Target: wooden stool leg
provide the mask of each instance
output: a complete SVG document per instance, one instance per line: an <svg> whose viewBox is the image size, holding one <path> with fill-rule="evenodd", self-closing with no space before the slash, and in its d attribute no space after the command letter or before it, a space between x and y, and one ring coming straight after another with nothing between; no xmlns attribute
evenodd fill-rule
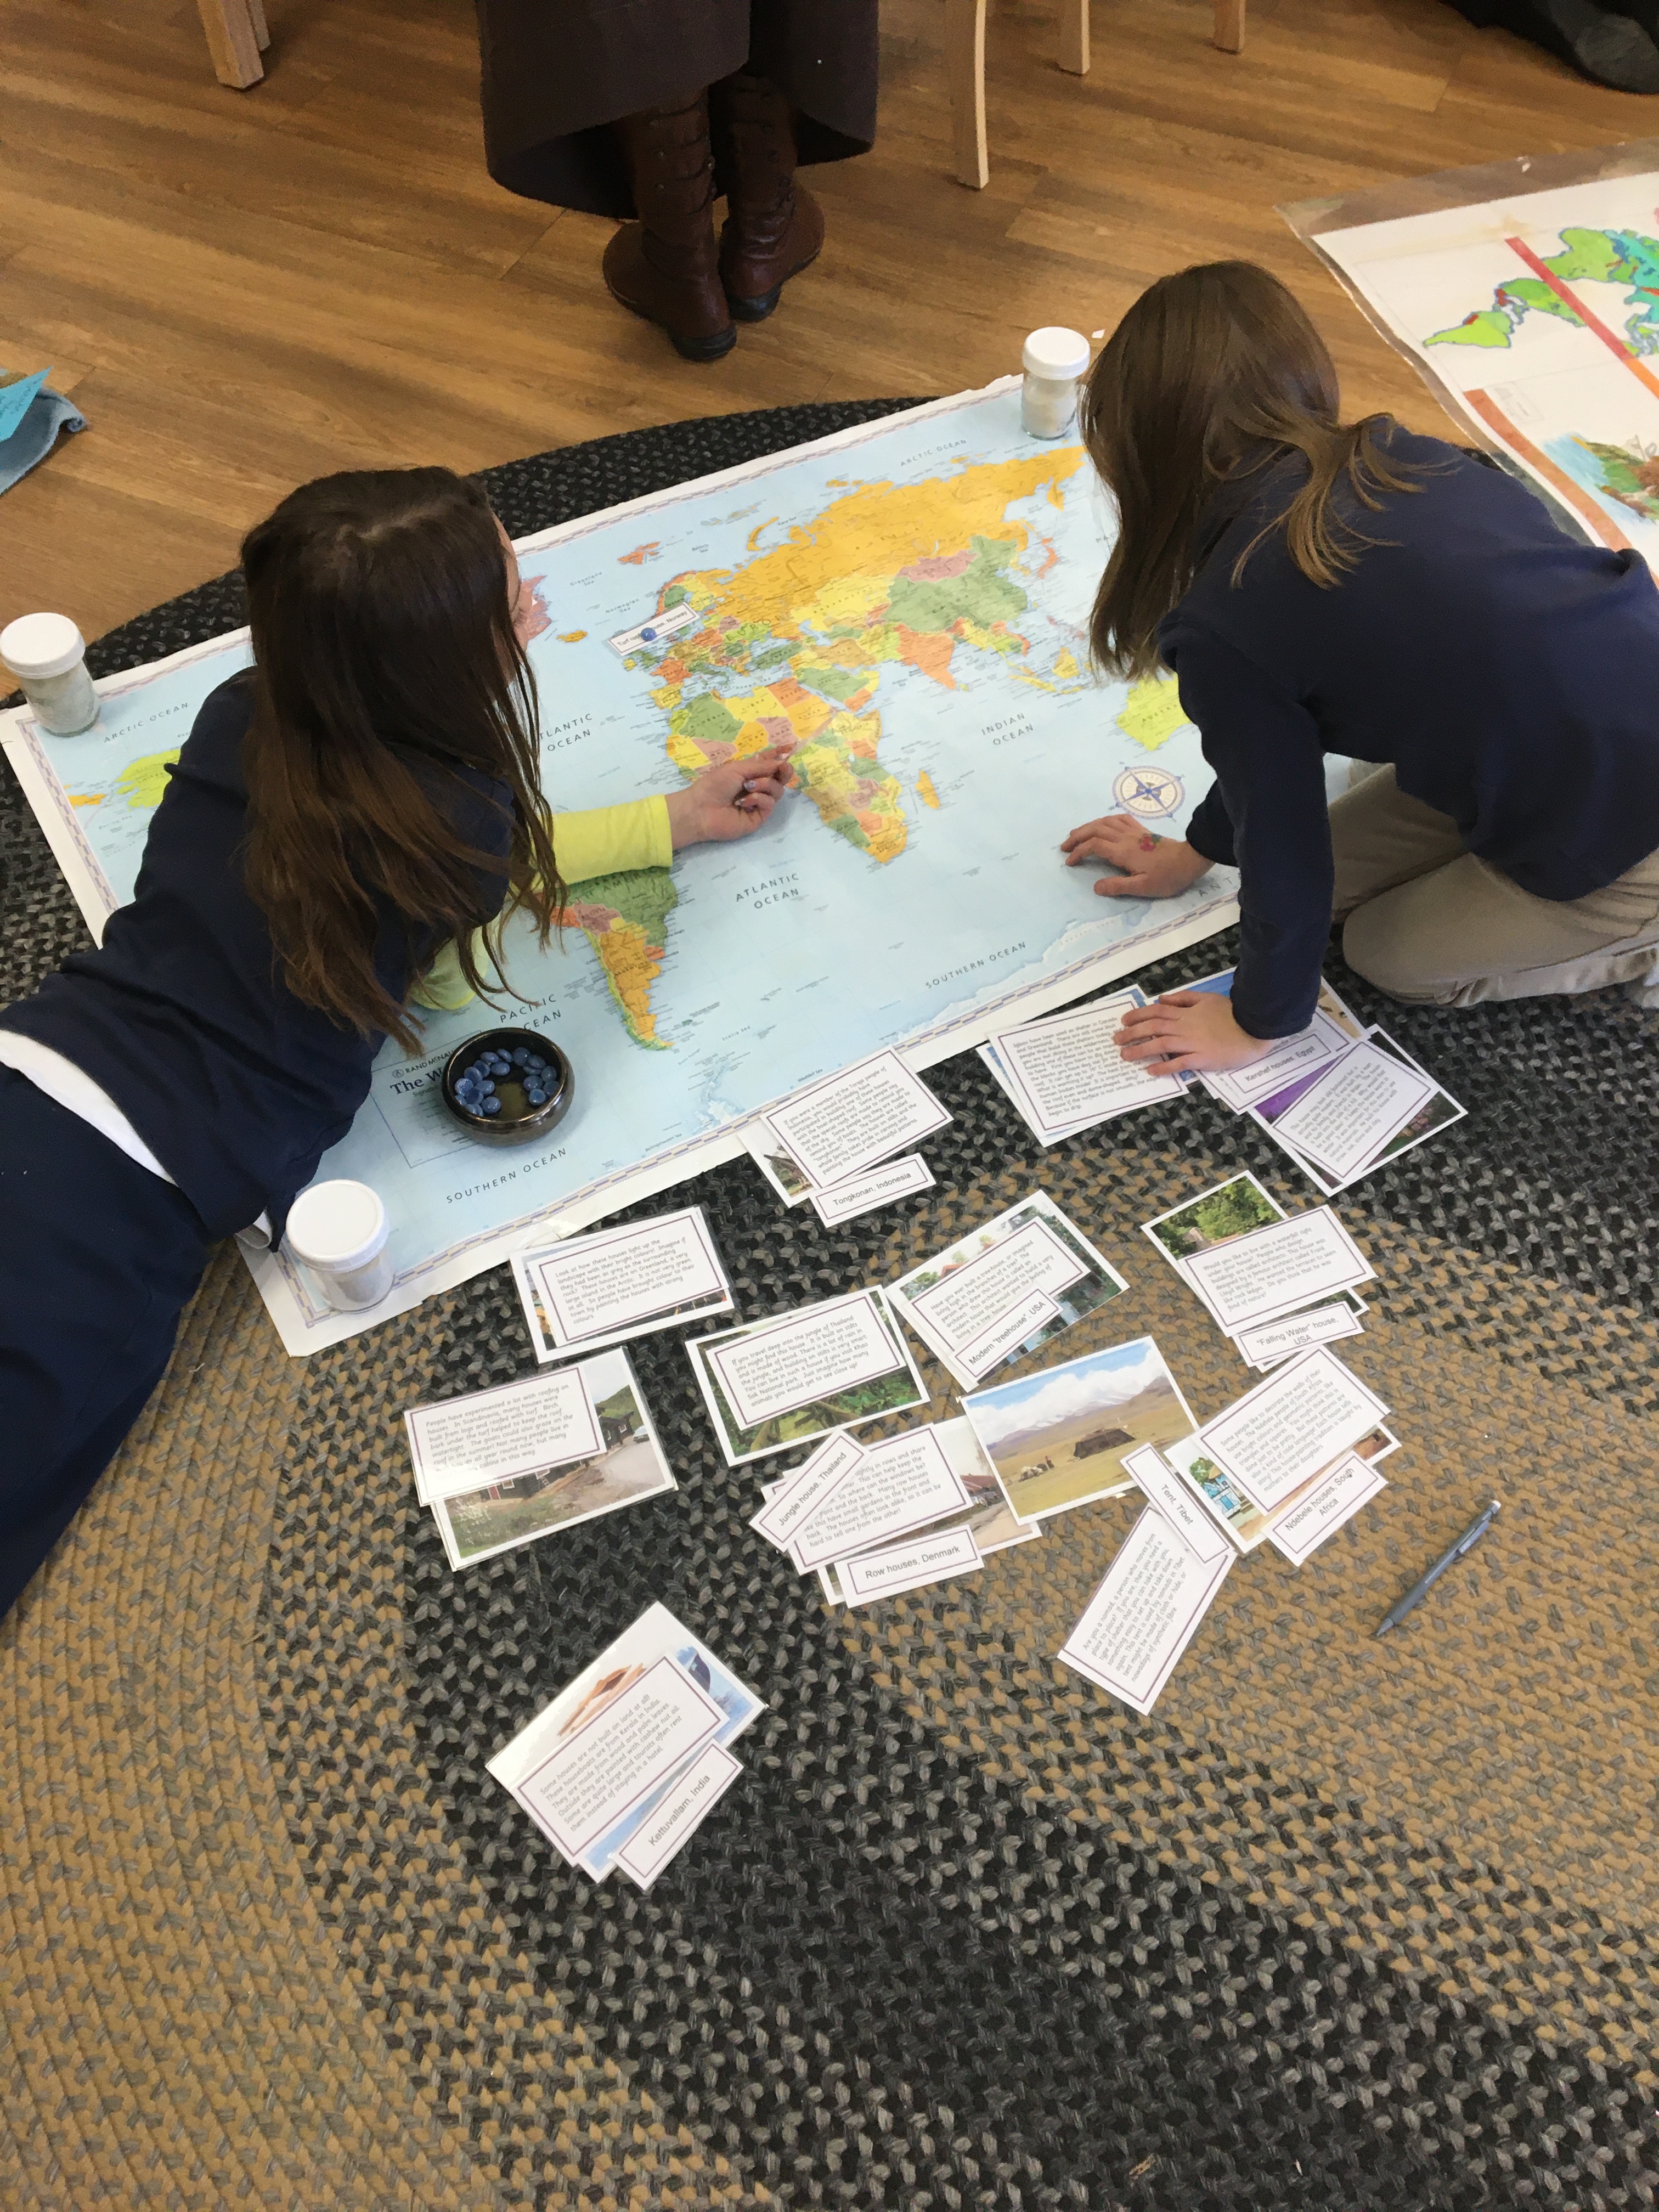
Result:
<svg viewBox="0 0 1659 2212"><path fill-rule="evenodd" d="M245 88L261 80L264 72L259 59L260 46L268 43L268 32L262 40L256 30L252 9L260 0L198 0L198 9L206 35L216 74L220 82L234 88ZM263 5L259 6L259 27L264 28Z"/></svg>
<svg viewBox="0 0 1659 2212"><path fill-rule="evenodd" d="M1090 25L1090 0L1061 0L1060 67L1067 73L1086 75L1091 68Z"/></svg>
<svg viewBox="0 0 1659 2212"><path fill-rule="evenodd" d="M987 0L946 0L945 27L957 179L966 186L981 190L988 182L984 71Z"/></svg>
<svg viewBox="0 0 1659 2212"><path fill-rule="evenodd" d="M1216 0L1213 44L1224 52L1237 53L1243 50L1244 40L1246 0Z"/></svg>
<svg viewBox="0 0 1659 2212"><path fill-rule="evenodd" d="M262 0L246 0L258 47L261 52L267 51L270 42L269 31Z"/></svg>

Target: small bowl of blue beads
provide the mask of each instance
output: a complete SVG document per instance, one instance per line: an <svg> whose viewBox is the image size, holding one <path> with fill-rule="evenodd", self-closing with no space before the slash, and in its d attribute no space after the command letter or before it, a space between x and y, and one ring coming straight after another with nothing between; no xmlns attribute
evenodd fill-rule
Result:
<svg viewBox="0 0 1659 2212"><path fill-rule="evenodd" d="M441 1091L446 1107L467 1133L489 1144L527 1144L546 1135L566 1116L574 1098L574 1073L561 1048L534 1031L502 1028L483 1032L465 1041L451 1054L441 1073Z"/></svg>

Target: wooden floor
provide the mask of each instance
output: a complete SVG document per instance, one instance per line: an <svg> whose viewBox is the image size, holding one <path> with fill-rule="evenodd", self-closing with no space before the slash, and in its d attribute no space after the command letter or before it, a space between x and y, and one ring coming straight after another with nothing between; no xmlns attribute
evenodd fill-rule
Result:
<svg viewBox="0 0 1659 2212"><path fill-rule="evenodd" d="M52 368L91 424L0 503L0 622L37 606L69 611L89 635L234 563L240 534L296 481L341 466L439 460L463 470L631 426L783 402L957 390L1015 368L1023 334L1038 322L1108 326L1149 279L1197 258L1249 255L1279 270L1311 307L1336 350L1351 407L1387 406L1422 428L1440 420L1431 398L1282 225L1274 204L1454 165L1603 143L1659 128L1654 104L1595 88L1504 33L1475 33L1441 0L1250 0L1248 49L1230 58L1208 44L1212 0L1094 0L1092 76L1062 76L1049 0L994 0L988 41L992 183L977 195L951 180L940 0L886 0L881 143L871 158L818 173L830 231L823 260L723 363L692 367L607 300L596 268L609 224L515 199L490 183L483 164L471 0L268 0L273 42L263 84L239 94L214 82L192 0L7 0L0 104L0 366Z"/></svg>

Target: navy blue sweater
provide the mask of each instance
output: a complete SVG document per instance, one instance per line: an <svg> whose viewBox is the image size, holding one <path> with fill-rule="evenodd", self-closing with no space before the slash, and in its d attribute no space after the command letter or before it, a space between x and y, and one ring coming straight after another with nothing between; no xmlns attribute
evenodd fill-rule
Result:
<svg viewBox="0 0 1659 2212"><path fill-rule="evenodd" d="M344 1135L366 1095L382 1034L361 1035L295 998L282 979L264 916L245 890L239 854L248 826L240 751L252 713L251 686L240 677L216 689L203 704L149 829L133 901L110 917L100 948L71 956L33 997L4 1010L0 1024L64 1054L111 1095L216 1237L245 1228L267 1212L278 1238L291 1198L310 1181L323 1152ZM442 803L459 831L479 851L507 856L513 827L507 787L464 768L442 779ZM429 933L417 939L398 916L382 908L374 961L380 982L400 1002L434 949ZM498 908L507 889L505 872L479 878L485 912Z"/></svg>
<svg viewBox="0 0 1659 2212"><path fill-rule="evenodd" d="M1197 852L1241 870L1242 948L1231 1002L1241 1027L1263 1039L1294 1034L1311 1019L1331 918L1333 872L1322 758L1327 751L1394 766L1400 788L1454 820L1468 848L1538 897L1565 902L1602 888L1659 848L1659 592L1639 555L1595 549L1567 538L1523 485L1460 448L1394 428L1389 451L1399 460L1433 465L1413 492L1386 495L1381 514L1347 510L1371 543L1338 586L1321 589L1298 571L1277 532L1256 548L1236 587L1233 564L1263 520L1282 514L1306 465L1297 456L1217 495L1200 526L1199 574L1158 635L1217 781L1194 815L1187 836Z"/></svg>

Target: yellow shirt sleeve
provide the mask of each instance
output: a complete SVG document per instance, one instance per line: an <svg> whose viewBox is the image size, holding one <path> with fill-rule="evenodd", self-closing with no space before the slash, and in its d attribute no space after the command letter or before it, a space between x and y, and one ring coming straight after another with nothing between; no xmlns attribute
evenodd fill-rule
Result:
<svg viewBox="0 0 1659 2212"><path fill-rule="evenodd" d="M672 865L672 843L665 798L657 794L635 802L554 816L551 824L559 874L568 886L605 875ZM445 945L410 993L411 1003L431 1011L453 1011L468 1005L474 996L462 970L458 946L453 940ZM474 956L481 972L488 975L490 961L480 933L475 933Z"/></svg>
<svg viewBox="0 0 1659 2212"><path fill-rule="evenodd" d="M665 797L654 796L610 807L555 815L551 823L556 858L562 878L571 885L603 875L672 865L672 845Z"/></svg>

